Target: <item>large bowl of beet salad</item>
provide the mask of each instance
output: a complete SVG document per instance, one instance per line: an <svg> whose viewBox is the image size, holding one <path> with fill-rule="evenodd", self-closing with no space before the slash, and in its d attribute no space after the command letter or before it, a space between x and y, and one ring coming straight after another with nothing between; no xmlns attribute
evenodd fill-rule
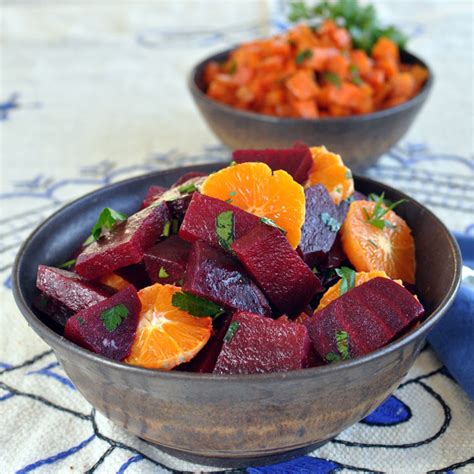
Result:
<svg viewBox="0 0 474 474"><path fill-rule="evenodd" d="M401 193L366 178L354 177L340 156L321 146L310 147L298 142L288 149L235 150L230 164L158 173L111 185L66 206L36 230L20 251L14 270L15 297L30 325L52 346L71 379L94 406L128 430L165 447L206 457L263 457L323 443L367 414L394 390L415 359L429 328L447 309L459 285L459 252L447 229L425 208ZM54 252L48 251L47 234L52 235ZM196 432L207 428L206 435L196 440ZM272 442L264 434L263 425L270 429ZM235 424L228 428L227 417Z"/></svg>

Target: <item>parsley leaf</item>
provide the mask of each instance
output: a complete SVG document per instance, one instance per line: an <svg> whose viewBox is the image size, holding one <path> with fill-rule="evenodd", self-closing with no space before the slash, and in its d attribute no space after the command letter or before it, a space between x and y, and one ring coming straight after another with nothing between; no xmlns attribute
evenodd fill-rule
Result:
<svg viewBox="0 0 474 474"><path fill-rule="evenodd" d="M104 231L110 231L115 224L126 220L129 217L125 214L107 207L102 210L96 222L91 230L91 234L87 240L85 241L83 245L88 245L95 241L99 240L99 239Z"/></svg>
<svg viewBox="0 0 474 474"><path fill-rule="evenodd" d="M297 65L301 65L305 60L310 59L311 59L313 55L313 51L309 49L307 49L298 52L295 58L295 62Z"/></svg>
<svg viewBox="0 0 474 474"><path fill-rule="evenodd" d="M118 328L126 317L129 315L129 311L127 307L123 304L119 304L102 312L100 317L107 331L112 332Z"/></svg>
<svg viewBox="0 0 474 474"><path fill-rule="evenodd" d="M333 72L330 71L323 73L323 76L324 80L337 86L338 88L341 87L342 83L340 76Z"/></svg>
<svg viewBox="0 0 474 474"><path fill-rule="evenodd" d="M346 331L338 330L335 335L337 349L339 353L330 352L324 357L327 362L336 362L350 359L349 344L349 336Z"/></svg>
<svg viewBox="0 0 474 474"><path fill-rule="evenodd" d="M230 63L228 71L229 76L230 75L234 75L237 71L238 66L236 61L234 60Z"/></svg>
<svg viewBox="0 0 474 474"><path fill-rule="evenodd" d="M164 278L168 278L169 276L169 275L166 270L163 266L161 266L158 273L158 278L162 279Z"/></svg>
<svg viewBox="0 0 474 474"><path fill-rule="evenodd" d="M355 279L356 273L353 269L346 267L342 267L335 270L337 275L342 278L340 288L340 295L342 295L350 289L355 287Z"/></svg>
<svg viewBox="0 0 474 474"><path fill-rule="evenodd" d="M188 183L190 184L185 184L181 186L178 188L179 192L184 194L189 193L195 192L197 189L196 185L193 183Z"/></svg>
<svg viewBox="0 0 474 474"><path fill-rule="evenodd" d="M162 235L164 237L168 237L170 234L171 225L171 221L166 221L163 228Z"/></svg>
<svg viewBox="0 0 474 474"><path fill-rule="evenodd" d="M81 316L77 316L77 318L76 318L80 325L85 325L85 321Z"/></svg>
<svg viewBox="0 0 474 474"><path fill-rule="evenodd" d="M216 216L216 232L218 240L220 246L226 250L229 250L234 240L234 218L233 211L225 211Z"/></svg>
<svg viewBox="0 0 474 474"><path fill-rule="evenodd" d="M216 318L225 312L220 306L213 302L197 296L184 292L175 292L172 297L172 305L175 307L187 312L192 315L198 317L204 317L208 316Z"/></svg>
<svg viewBox="0 0 474 474"><path fill-rule="evenodd" d="M386 227L393 229L397 226L382 218L391 210L392 210L400 204L407 201L406 199L402 199L393 203L385 199L384 192L379 196L372 194L369 196L369 200L372 199L372 200L376 199L373 211L371 216L365 207L363 210L364 214L368 223L381 230L382 230Z"/></svg>
<svg viewBox="0 0 474 474"><path fill-rule="evenodd" d="M341 226L341 223L330 215L329 213L325 212L324 212L320 214L320 218L323 223L329 228L331 232L338 232Z"/></svg>
<svg viewBox="0 0 474 474"><path fill-rule="evenodd" d="M277 228L279 230L285 235L287 234L287 231L283 228L278 225L275 221L269 218L265 217L261 217L260 220L261 223Z"/></svg>
<svg viewBox="0 0 474 474"><path fill-rule="evenodd" d="M240 326L239 322L235 321L230 324L228 329L223 339L225 342L229 342L232 340Z"/></svg>
<svg viewBox="0 0 474 474"><path fill-rule="evenodd" d="M58 266L59 269L68 269L75 265L76 261L76 259L71 259L59 265Z"/></svg>
<svg viewBox="0 0 474 474"><path fill-rule="evenodd" d="M357 68L354 64L351 64L349 67L351 75L351 82L356 85L360 86L363 82L360 76L359 72Z"/></svg>

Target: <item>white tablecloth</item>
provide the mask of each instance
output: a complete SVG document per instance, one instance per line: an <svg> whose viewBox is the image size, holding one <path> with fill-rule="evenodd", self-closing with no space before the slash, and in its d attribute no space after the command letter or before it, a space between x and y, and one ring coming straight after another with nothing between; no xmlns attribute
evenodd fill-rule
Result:
<svg viewBox="0 0 474 474"><path fill-rule="evenodd" d="M27 326L12 300L10 266L20 243L39 222L68 201L102 185L149 171L193 163L224 160L229 155L207 128L187 93L185 76L193 64L208 54L253 36L267 34L282 27L284 2L216 1L103 1L5 0L1 3L0 124L1 166L0 215L0 472L40 472L167 472L166 466L179 470L207 470L173 459L116 427L94 411L65 376L51 351ZM428 103L406 138L367 173L402 189L431 207L452 230L474 234L473 85L473 4L469 1L424 1L377 2L382 16L403 27L412 37L410 48L431 64L437 81ZM320 473L331 469L421 473L433 470L473 471L473 405L431 352L426 348L400 388L379 413L345 431L337 439L311 454L320 460Z"/></svg>

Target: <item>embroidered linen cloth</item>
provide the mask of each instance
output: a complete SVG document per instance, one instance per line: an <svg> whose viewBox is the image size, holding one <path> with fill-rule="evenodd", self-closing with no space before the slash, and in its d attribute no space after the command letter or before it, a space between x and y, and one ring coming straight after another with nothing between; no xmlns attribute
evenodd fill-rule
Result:
<svg viewBox="0 0 474 474"><path fill-rule="evenodd" d="M12 300L10 272L17 249L34 227L66 202L105 184L150 171L189 164L228 159L229 154L205 126L186 89L186 75L192 65L206 55L240 41L284 28L285 2L216 1L80 2L29 1L13 2L6 0L1 4L0 125L1 166L0 215L0 473L27 472L156 472L217 470L180 461L122 430L94 411L66 377L50 349L27 326ZM472 134L472 3L459 1L413 2L376 2L382 17L401 26L412 38L409 46L432 66L437 81L428 103L404 140L366 173L401 189L430 207L453 231L474 235L474 170ZM251 472L350 472L354 470L421 473L432 471L474 472L473 456L474 406L430 349L426 347L396 393L369 417L340 434L334 441L289 465L247 470Z"/></svg>

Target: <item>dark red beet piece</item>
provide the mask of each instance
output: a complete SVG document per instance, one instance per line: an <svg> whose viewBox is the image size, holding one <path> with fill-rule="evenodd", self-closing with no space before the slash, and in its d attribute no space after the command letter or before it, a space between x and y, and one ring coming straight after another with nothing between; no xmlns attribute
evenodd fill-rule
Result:
<svg viewBox="0 0 474 474"><path fill-rule="evenodd" d="M80 346L109 358L117 360L122 360L129 354L136 332L141 304L134 286L130 286L118 292L108 299L81 311L68 319L65 328L65 337Z"/></svg>
<svg viewBox="0 0 474 474"><path fill-rule="evenodd" d="M133 264L119 269L114 272L135 286L136 289L141 289L151 284L151 280L150 280L145 268L143 261L136 264Z"/></svg>
<svg viewBox="0 0 474 474"><path fill-rule="evenodd" d="M62 303L46 295L46 294L42 292L34 299L33 303L34 307L47 316L61 327L64 328L66 322L69 318L74 312Z"/></svg>
<svg viewBox="0 0 474 474"><path fill-rule="evenodd" d="M182 224L179 231L179 236L185 240L192 242L199 240L206 242L215 247L220 247L218 241L216 230L216 217L223 212L232 210L234 218L234 238L238 238L246 234L247 232L260 223L260 218L218 199L203 195L198 193L194 193Z"/></svg>
<svg viewBox="0 0 474 474"><path fill-rule="evenodd" d="M171 187L178 187L191 180L195 180L193 179L198 178L204 177L208 175L207 173L195 171L191 171L191 172L186 173L179 178Z"/></svg>
<svg viewBox="0 0 474 474"><path fill-rule="evenodd" d="M142 204L142 208L143 208L147 207L159 197L168 189L157 185L153 185L151 186L150 186L144 199Z"/></svg>
<svg viewBox="0 0 474 474"><path fill-rule="evenodd" d="M145 250L152 246L161 235L165 224L171 217L166 203L157 203L146 208L129 217L126 221L114 226L111 231L85 248L82 253L78 256L75 269L82 276L88 279L95 279L115 270L141 261Z"/></svg>
<svg viewBox="0 0 474 474"><path fill-rule="evenodd" d="M231 246L238 258L275 307L283 313L290 315L299 314L311 300L316 293L323 291L319 280L291 246L283 234L276 228L263 224L256 227L243 237L235 241Z"/></svg>
<svg viewBox="0 0 474 474"><path fill-rule="evenodd" d="M262 162L267 164L273 171L280 170L286 170L298 183L303 184L308 178L309 172L313 163L312 156L309 148L303 144L299 144L291 148L285 149L237 150L233 152L232 158L236 163L253 162Z"/></svg>
<svg viewBox="0 0 474 474"><path fill-rule="evenodd" d="M102 285L87 281L75 273L65 270L41 265L38 267L36 287L47 296L62 304L69 310L74 313L109 298L114 293L109 289Z"/></svg>
<svg viewBox="0 0 474 474"><path fill-rule="evenodd" d="M144 261L147 272L152 282L158 282L164 284L175 284L182 280L185 272L189 254L190 244L180 238L176 235L173 235L156 244L144 253Z"/></svg>
<svg viewBox="0 0 474 474"><path fill-rule="evenodd" d="M411 294L408 290L387 278L376 278L350 290L332 302L305 322L313 345L314 349L322 359L328 361L332 358L343 359L340 348L337 343L336 334L340 331L346 332L348 339L348 354L353 358L367 354L385 345L401 334L423 316L424 310L422 306Z"/></svg>
<svg viewBox="0 0 474 474"><path fill-rule="evenodd" d="M236 312L231 321L228 332L234 329L234 335L230 340L226 337L213 372L220 374L245 374L289 371L309 367L312 356L311 343L305 326L288 321L265 318L246 312Z"/></svg>
<svg viewBox="0 0 474 474"><path fill-rule="evenodd" d="M189 257L188 264L184 281L183 290L190 293L213 301L224 307L246 311L265 316L272 314L267 300L264 295L254 282L247 276L244 269L237 260L220 249L214 248L203 242L198 242L193 243Z"/></svg>
<svg viewBox="0 0 474 474"><path fill-rule="evenodd" d="M186 194L174 200L167 202L168 207L173 218L178 220L178 222L182 222L186 213L192 198L193 194L199 194L197 193L190 194Z"/></svg>
<svg viewBox="0 0 474 474"><path fill-rule="evenodd" d="M322 261L333 245L342 222L339 215L338 209L332 200L329 194L323 185L319 184L305 189L306 209L306 214L305 221L302 228L302 234L299 246L305 262L310 266L316 265Z"/></svg>

